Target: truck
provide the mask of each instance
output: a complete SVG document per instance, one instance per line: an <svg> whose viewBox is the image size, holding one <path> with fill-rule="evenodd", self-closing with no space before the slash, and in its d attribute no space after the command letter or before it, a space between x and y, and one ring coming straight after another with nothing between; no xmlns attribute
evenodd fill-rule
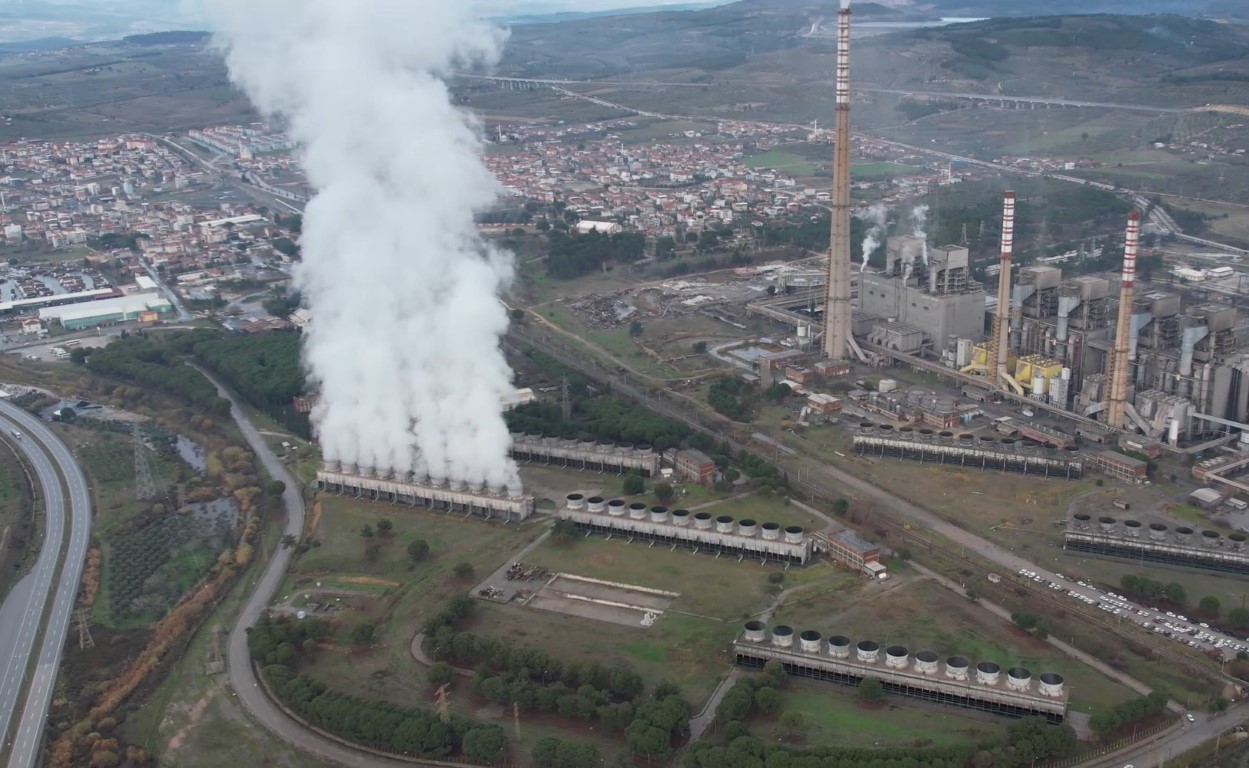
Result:
<svg viewBox="0 0 1249 768"><path fill-rule="evenodd" d="M23 436L21 432L17 430L12 430L11 433L14 438L20 440Z"/></svg>

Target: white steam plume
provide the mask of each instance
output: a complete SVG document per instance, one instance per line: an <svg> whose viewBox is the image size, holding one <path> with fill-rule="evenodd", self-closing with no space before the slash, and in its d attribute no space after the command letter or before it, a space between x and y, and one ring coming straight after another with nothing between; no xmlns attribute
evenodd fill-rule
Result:
<svg viewBox="0 0 1249 768"><path fill-rule="evenodd" d="M301 161L316 195L306 208L301 241L303 258L294 280L314 318L304 341L304 363L321 399L313 415L326 460L519 489L517 470L508 456L510 438L501 414L501 397L510 392L511 375L498 343L509 321L497 297L512 275L511 257L487 246L476 233L472 214L491 205L499 186L480 161L481 141L475 122L454 107L441 77L456 67L496 60L504 37L497 28L472 20L467 3L437 0L215 0L205 3L233 78L263 113L284 119L301 149Z"/></svg>
<svg viewBox="0 0 1249 768"><path fill-rule="evenodd" d="M862 260L861 267L861 272L866 270L870 255L879 247L886 223L887 207L882 204L875 204L859 214L860 218L866 221L869 225L861 245Z"/></svg>
<svg viewBox="0 0 1249 768"><path fill-rule="evenodd" d="M914 222L914 226L913 235L922 239L922 261L925 267L928 265L928 248L926 231L927 217L929 211L929 207L926 203L913 207L911 211L911 216Z"/></svg>

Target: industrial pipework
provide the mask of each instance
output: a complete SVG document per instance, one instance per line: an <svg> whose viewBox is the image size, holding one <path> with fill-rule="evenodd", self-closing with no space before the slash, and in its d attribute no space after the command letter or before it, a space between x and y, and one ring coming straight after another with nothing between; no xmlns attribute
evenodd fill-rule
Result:
<svg viewBox="0 0 1249 768"><path fill-rule="evenodd" d="M1129 216L1125 237L1123 270L1121 282L1121 293L1113 352L1108 358L1106 397L1106 423L1113 428L1128 428L1127 420L1127 392L1130 363L1129 356L1130 326L1134 296L1136 259L1139 242L1140 222L1139 212L1133 211Z"/></svg>
<svg viewBox="0 0 1249 768"><path fill-rule="evenodd" d="M850 93L849 72L850 12L848 0L842 0L838 18L835 99L835 121L831 226L825 321L824 346L825 356L831 360L846 360L853 342L851 333L850 196Z"/></svg>

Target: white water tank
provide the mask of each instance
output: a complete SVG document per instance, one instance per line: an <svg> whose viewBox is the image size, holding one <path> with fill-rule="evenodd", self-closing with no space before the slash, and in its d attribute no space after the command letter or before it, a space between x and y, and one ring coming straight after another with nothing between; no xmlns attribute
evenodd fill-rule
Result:
<svg viewBox="0 0 1249 768"><path fill-rule="evenodd" d="M793 632L792 628L786 625L778 625L772 629L772 642L774 646L781 648L788 648L792 646L793 642Z"/></svg>
<svg viewBox="0 0 1249 768"><path fill-rule="evenodd" d="M894 645L896 646L889 646L886 650L886 667L893 669L905 669L909 663L909 652L905 647Z"/></svg>
<svg viewBox="0 0 1249 768"><path fill-rule="evenodd" d="M1053 673L1045 673L1039 677L1038 692L1042 695L1054 698L1059 698L1063 695L1064 683L1064 679L1061 675Z"/></svg>
<svg viewBox="0 0 1249 768"><path fill-rule="evenodd" d="M956 656L946 658L946 677L956 680L963 681L968 680L969 661L964 657Z"/></svg>
<svg viewBox="0 0 1249 768"><path fill-rule="evenodd" d="M570 511L579 511L585 508L586 504L585 498L582 494L576 493L566 495L566 508Z"/></svg>
<svg viewBox="0 0 1249 768"><path fill-rule="evenodd" d="M934 652L925 650L920 652L915 655L915 670L920 673L926 675L935 675L938 670L938 656Z"/></svg>
<svg viewBox="0 0 1249 768"><path fill-rule="evenodd" d="M820 651L822 636L818 631L810 630L806 630L801 633L799 637L800 647L803 652L812 653L817 653Z"/></svg>
<svg viewBox="0 0 1249 768"><path fill-rule="evenodd" d="M829 655L835 658L845 659L850 657L850 642L848 638L844 636L833 636L828 639L828 649Z"/></svg>
<svg viewBox="0 0 1249 768"><path fill-rule="evenodd" d="M607 504L607 509L609 516L616 517L623 517L626 511L626 503L620 499L612 499Z"/></svg>
<svg viewBox="0 0 1249 768"><path fill-rule="evenodd" d="M857 658L859 662L873 664L877 662L879 657L879 644L873 641L867 640L859 642L856 647L857 653Z"/></svg>
<svg viewBox="0 0 1249 768"><path fill-rule="evenodd" d="M744 640L753 643L761 643L765 640L766 634L766 627L764 622L753 620L745 623Z"/></svg>
<svg viewBox="0 0 1249 768"><path fill-rule="evenodd" d="M996 685L1000 676L1000 666L992 662L983 661L977 664L976 671L976 682L983 685L990 686Z"/></svg>
<svg viewBox="0 0 1249 768"><path fill-rule="evenodd" d="M586 502L587 508L590 513L597 514L603 514L606 510L606 501L601 497L595 496L589 498Z"/></svg>
<svg viewBox="0 0 1249 768"><path fill-rule="evenodd" d="M1008 669L1007 676L1007 685L1009 689L1022 692L1029 690L1032 676L1028 669L1020 667Z"/></svg>

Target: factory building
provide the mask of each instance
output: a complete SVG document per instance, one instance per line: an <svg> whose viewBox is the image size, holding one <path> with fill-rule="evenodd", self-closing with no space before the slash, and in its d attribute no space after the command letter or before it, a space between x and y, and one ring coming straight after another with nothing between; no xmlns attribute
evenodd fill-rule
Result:
<svg viewBox="0 0 1249 768"><path fill-rule="evenodd" d="M866 678L878 679L887 693L1015 717L1041 716L1053 724L1063 723L1067 708L1067 693L1064 679L1060 674L1045 673L1034 679L1031 671L1020 666L1003 672L999 664L982 660L972 668L968 658L951 655L942 666L936 653L926 650L911 655L907 648L897 645L888 645L882 658L880 645L873 640L863 640L852 646L848 637L837 635L825 639L819 631L806 630L795 637L792 627L783 625L773 626L770 639L763 621L750 621L745 624L744 632L733 644L736 665L754 669L763 668L768 661L777 660L790 675L856 687Z"/></svg>
<svg viewBox="0 0 1249 768"><path fill-rule="evenodd" d="M1143 482L1147 477L1148 463L1141 460L1113 450L1105 450L1089 454L1086 458L1086 466L1088 470L1100 472L1114 478L1129 482L1138 483Z"/></svg>
<svg viewBox="0 0 1249 768"><path fill-rule="evenodd" d="M449 512L478 515L488 519L501 518L508 521L523 521L534 513L535 505L533 497L501 488L469 487L462 483L448 482L446 478L415 478L410 475L401 477L392 472L346 466L329 462L316 473L315 484L320 491L407 506L424 506Z"/></svg>
<svg viewBox="0 0 1249 768"><path fill-rule="evenodd" d="M863 422L854 436L854 451L861 455L871 455L942 464L1065 479L1077 479L1082 476L1083 458L1075 446L1058 449L1028 440L1018 441L1008 438L1000 440L987 436L977 437L967 434L955 435L952 431L915 430L906 426L895 430L891 425Z"/></svg>
<svg viewBox="0 0 1249 768"><path fill-rule="evenodd" d="M1082 513L1073 516L1064 534L1064 548L1071 551L1126 559L1140 563L1147 562L1187 567L1239 575L1249 575L1249 555L1246 551L1246 534L1232 533L1225 536L1211 530L1196 532L1190 527L1182 526L1171 529L1163 523L1152 523L1147 526L1136 520L1124 520L1121 525L1115 518L1104 516L1093 521L1090 515Z"/></svg>
<svg viewBox="0 0 1249 768"><path fill-rule="evenodd" d="M858 310L876 320L868 334L869 341L898 351L917 352L919 340L938 352L953 340L961 338L979 339L984 336L985 316L985 294L982 286L970 278L968 249L958 246L927 247L922 237L914 236L889 237L886 246L886 267L883 272L862 274Z"/></svg>
<svg viewBox="0 0 1249 768"><path fill-rule="evenodd" d="M172 312L173 308L170 302L157 292L135 294L87 302L48 307L39 310L39 319L44 322L55 321L67 330L76 330L114 323L157 317Z"/></svg>
<svg viewBox="0 0 1249 768"><path fill-rule="evenodd" d="M719 556L759 559L764 562L802 565L809 561L813 553L812 539L798 526L783 527L775 522L758 523L749 519L738 521L727 515L714 516L706 511L693 512L685 509L670 510L661 506L648 507L640 502L628 503L619 499L606 500L601 497L585 498L582 494L574 493L567 496L564 506L554 512L558 517L571 522L588 533L619 537L675 548L682 547Z"/></svg>
<svg viewBox="0 0 1249 768"><path fill-rule="evenodd" d="M659 475L661 456L648 445L636 446L632 444L597 443L593 441L579 441L533 434L512 433L511 455L514 461L617 474L640 473L644 478Z"/></svg>

